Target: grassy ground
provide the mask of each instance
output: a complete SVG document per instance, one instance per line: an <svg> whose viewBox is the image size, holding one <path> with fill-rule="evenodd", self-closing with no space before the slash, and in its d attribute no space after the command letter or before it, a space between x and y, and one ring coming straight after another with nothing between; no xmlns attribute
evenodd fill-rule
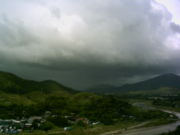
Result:
<svg viewBox="0 0 180 135"><path fill-rule="evenodd" d="M19 94L13 94L7 93L9 94L2 92L0 92L0 105L10 105L14 103L17 104L29 105L35 103L33 101L28 99L27 97L18 95Z"/></svg>

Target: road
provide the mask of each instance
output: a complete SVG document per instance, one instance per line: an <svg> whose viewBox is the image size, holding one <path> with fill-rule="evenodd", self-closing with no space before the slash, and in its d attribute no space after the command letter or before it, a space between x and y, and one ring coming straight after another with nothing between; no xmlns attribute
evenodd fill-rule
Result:
<svg viewBox="0 0 180 135"><path fill-rule="evenodd" d="M126 131L121 131L121 130L102 134L100 135L158 135L162 133L166 133L166 132L175 130L178 125L179 127L180 123L180 113L168 111L165 112L171 113L175 115L179 118L179 120L173 123L165 125L159 126L154 127L144 128L130 129Z"/></svg>

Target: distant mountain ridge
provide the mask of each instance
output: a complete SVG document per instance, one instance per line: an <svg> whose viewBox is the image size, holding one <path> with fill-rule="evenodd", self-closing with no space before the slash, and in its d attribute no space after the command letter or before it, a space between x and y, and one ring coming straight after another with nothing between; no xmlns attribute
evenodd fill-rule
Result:
<svg viewBox="0 0 180 135"><path fill-rule="evenodd" d="M126 84L122 86L116 87L111 87L113 88L108 87L109 92L105 87L106 90L104 91L101 89L99 92L98 87L97 87L91 90L90 89L88 90L89 92L104 93L102 92L107 93L113 93L124 92L135 91L142 90L144 91L157 89L162 88L168 87L169 88L173 88L180 89L180 76L170 73L167 73L167 74L160 75L158 76L147 80L132 84Z"/></svg>
<svg viewBox="0 0 180 135"><path fill-rule="evenodd" d="M0 71L0 91L6 92L8 93L12 93L23 94L35 91L46 92L46 93L54 91L74 92L75 92L74 90L58 83L58 82L50 80L43 81L39 81L27 80L17 76L11 73Z"/></svg>
<svg viewBox="0 0 180 135"><path fill-rule="evenodd" d="M176 88L180 88L180 76L170 73L166 74L164 74L150 79L143 81L137 83L124 85L120 87L117 88L120 90L148 90L157 89L163 87L169 87Z"/></svg>

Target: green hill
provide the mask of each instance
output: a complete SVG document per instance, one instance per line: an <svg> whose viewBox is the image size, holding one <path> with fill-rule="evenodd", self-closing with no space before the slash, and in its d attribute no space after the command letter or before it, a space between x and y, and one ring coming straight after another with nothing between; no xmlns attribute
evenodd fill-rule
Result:
<svg viewBox="0 0 180 135"><path fill-rule="evenodd" d="M58 83L54 81L50 80L43 81L39 81L27 80L17 76L11 73L5 72L0 71L0 91L8 93L24 94L32 92L37 92L50 93L56 91L60 91L72 93L75 92L73 89L69 88Z"/></svg>

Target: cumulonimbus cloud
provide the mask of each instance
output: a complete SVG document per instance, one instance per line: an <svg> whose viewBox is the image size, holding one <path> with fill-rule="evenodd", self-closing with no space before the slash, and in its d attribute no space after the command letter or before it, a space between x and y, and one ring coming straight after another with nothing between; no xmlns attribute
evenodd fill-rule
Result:
<svg viewBox="0 0 180 135"><path fill-rule="evenodd" d="M180 41L179 30L179 25L172 22L172 17L165 7L152 0L122 0L118 1L102 0L90 0L86 1L80 0L40 1L31 1L33 2L21 1L12 2L9 0L2 2L0 12L0 52L1 60L4 64L19 63L23 63L24 65L51 70L55 70L65 75L58 80L63 81L63 78L72 78L68 81L73 85L80 85L73 76L86 72L82 77L85 85L91 83L114 81L122 80L123 76L128 76L149 73L156 73L170 71L175 71L180 66L176 63L179 57L180 48L179 41Z"/></svg>

